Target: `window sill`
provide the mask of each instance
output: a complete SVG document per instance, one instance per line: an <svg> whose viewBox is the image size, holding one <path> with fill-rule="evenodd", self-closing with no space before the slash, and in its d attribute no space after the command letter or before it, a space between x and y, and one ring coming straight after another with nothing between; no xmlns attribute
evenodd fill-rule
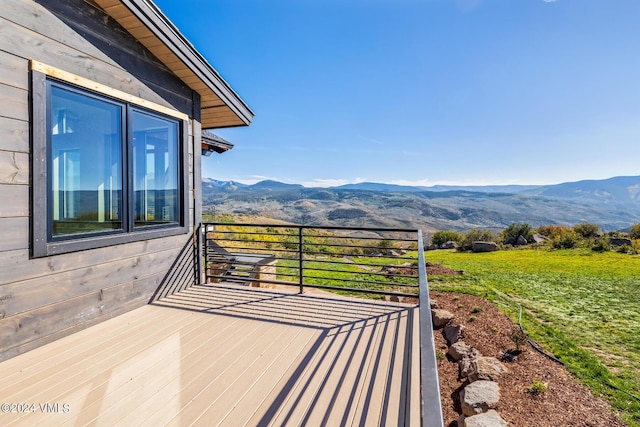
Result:
<svg viewBox="0 0 640 427"><path fill-rule="evenodd" d="M130 233L124 233L75 239L55 242L40 242L36 239L34 243L32 258L38 258L93 249L94 249L135 242L184 234L189 233L189 227L175 227L157 228L150 230L138 231Z"/></svg>

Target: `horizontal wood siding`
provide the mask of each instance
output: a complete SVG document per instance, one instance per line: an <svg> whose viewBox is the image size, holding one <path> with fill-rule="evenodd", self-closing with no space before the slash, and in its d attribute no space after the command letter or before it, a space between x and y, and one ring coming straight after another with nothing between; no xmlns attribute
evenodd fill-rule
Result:
<svg viewBox="0 0 640 427"><path fill-rule="evenodd" d="M3 0L0 11L0 160L0 265L4 266L0 275L0 360L6 359L147 303L192 235L186 234L34 259L30 257L31 179L42 179L31 176L29 128L30 111L29 100L30 80L29 63L32 59L169 108L193 117L193 91L174 75L116 22L97 8L81 0ZM189 129L189 186L187 205L189 209L188 225L193 226L194 205L193 178L193 148L193 130ZM189 119L189 126L196 124Z"/></svg>

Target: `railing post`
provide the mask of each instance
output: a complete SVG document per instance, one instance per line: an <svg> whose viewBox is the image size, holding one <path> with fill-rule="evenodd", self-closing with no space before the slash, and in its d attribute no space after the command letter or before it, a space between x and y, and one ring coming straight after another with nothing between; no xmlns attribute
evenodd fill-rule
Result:
<svg viewBox="0 0 640 427"><path fill-rule="evenodd" d="M301 226L298 226L298 260L299 266L298 264L299 272L299 292L301 295L304 291L303 281L304 277L303 262L303 230Z"/></svg>

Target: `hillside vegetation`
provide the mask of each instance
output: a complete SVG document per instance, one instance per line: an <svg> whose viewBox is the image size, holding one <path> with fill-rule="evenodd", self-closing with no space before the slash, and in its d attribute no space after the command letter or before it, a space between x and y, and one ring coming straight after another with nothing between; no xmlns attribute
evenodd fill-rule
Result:
<svg viewBox="0 0 640 427"><path fill-rule="evenodd" d="M554 250L516 249L478 254L450 250L427 251L426 261L455 269L465 270L466 274L459 276L429 276L430 290L456 291L485 297L495 302L516 321L522 308L522 323L526 331L565 364L569 370L590 386L594 392L606 396L621 413L626 421L635 426L640 425L640 273L639 256L610 252L597 253L589 249Z"/></svg>

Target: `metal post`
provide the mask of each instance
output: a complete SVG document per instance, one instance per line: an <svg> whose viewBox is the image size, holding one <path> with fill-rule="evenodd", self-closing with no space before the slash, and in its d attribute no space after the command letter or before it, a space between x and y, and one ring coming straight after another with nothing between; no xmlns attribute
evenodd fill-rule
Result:
<svg viewBox="0 0 640 427"><path fill-rule="evenodd" d="M303 240L302 227L298 226L298 250L299 272L299 292L301 295L304 291L303 282L304 273L303 268Z"/></svg>

